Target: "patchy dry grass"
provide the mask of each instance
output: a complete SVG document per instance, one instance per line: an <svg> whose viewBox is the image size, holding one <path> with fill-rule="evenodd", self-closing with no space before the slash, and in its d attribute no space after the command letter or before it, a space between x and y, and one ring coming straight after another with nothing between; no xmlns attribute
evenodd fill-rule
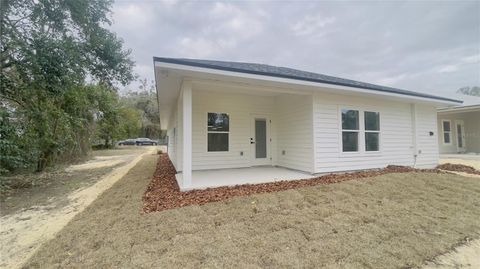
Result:
<svg viewBox="0 0 480 269"><path fill-rule="evenodd" d="M91 162L98 158L101 160L111 160L113 156L117 162L110 165L94 167L93 166L88 169L78 170L68 169L75 166L60 165L47 171L40 173L35 173L21 174L2 178L9 181L12 188L5 190L0 190L0 216L11 214L23 209L34 207L45 206L52 207L55 202L55 208L63 206L68 202L67 196L72 191L92 185L115 168L134 158L147 150L147 147L127 148L126 148L93 151L90 156Z"/></svg>
<svg viewBox="0 0 480 269"><path fill-rule="evenodd" d="M155 169L156 156L148 156L83 212L75 217L56 237L41 248L28 263L27 267L68 267L177 268L277 268L290 267L315 268L319 267L342 268L390 268L413 267L421 265L427 260L445 252L466 237L480 237L480 180L447 174L411 173L385 175L372 178L266 194L239 197L226 201L141 215L143 193Z"/></svg>
<svg viewBox="0 0 480 269"><path fill-rule="evenodd" d="M64 171L57 169L55 174L48 172L42 174L43 178L39 180L42 184L18 190L1 203L2 215L6 210L11 212L0 217L0 268L19 268L40 247L46 242L51 239L77 214L83 210L103 192L119 180L142 158L138 155L151 154L156 148L149 149L145 148L147 150L138 152L137 155L112 155L113 161L110 167L104 165L98 168L98 164L108 162L110 157L91 160L85 164L69 166L74 167L82 166L81 170ZM115 168L116 164L122 167ZM96 180L101 176L102 180ZM24 175L31 177L35 175Z"/></svg>

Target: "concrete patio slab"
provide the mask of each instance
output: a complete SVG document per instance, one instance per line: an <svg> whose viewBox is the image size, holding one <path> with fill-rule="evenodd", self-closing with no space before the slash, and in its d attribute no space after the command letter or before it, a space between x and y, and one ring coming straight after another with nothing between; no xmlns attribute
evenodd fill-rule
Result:
<svg viewBox="0 0 480 269"><path fill-rule="evenodd" d="M281 167L265 166L258 166L256 167L225 169L192 171L192 185L187 188L181 188L181 191L186 191L194 189L203 189L215 187L240 185L245 184L255 184L273 182L285 180L293 180L306 179L316 177L313 175L308 173ZM180 187L182 185L182 174L180 173L175 176Z"/></svg>
<svg viewBox="0 0 480 269"><path fill-rule="evenodd" d="M456 159L471 160L475 160L480 161L480 154L470 153L466 153L464 154L440 154L440 159Z"/></svg>

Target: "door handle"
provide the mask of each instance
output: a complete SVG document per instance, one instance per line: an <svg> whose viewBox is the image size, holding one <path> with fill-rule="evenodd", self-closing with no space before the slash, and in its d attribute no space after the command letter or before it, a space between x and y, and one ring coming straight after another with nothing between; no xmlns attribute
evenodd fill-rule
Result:
<svg viewBox="0 0 480 269"><path fill-rule="evenodd" d="M250 138L250 144L255 144L255 141L253 141L253 138Z"/></svg>

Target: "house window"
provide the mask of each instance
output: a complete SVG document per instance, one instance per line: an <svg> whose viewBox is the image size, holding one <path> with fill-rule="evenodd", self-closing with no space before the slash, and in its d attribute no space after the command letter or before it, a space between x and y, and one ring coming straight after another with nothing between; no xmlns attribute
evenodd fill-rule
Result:
<svg viewBox="0 0 480 269"><path fill-rule="evenodd" d="M221 152L229 150L229 115L226 113L210 113L209 111L207 118L207 136L208 152Z"/></svg>
<svg viewBox="0 0 480 269"><path fill-rule="evenodd" d="M359 122L359 110L342 109L341 114L342 112L342 144L343 152L358 152Z"/></svg>
<svg viewBox="0 0 480 269"><path fill-rule="evenodd" d="M446 144L451 144L451 124L450 120L442 120L443 138L443 143Z"/></svg>
<svg viewBox="0 0 480 269"><path fill-rule="evenodd" d="M375 112L365 111L364 113L365 135L365 151L379 151L380 131L380 117L379 112Z"/></svg>

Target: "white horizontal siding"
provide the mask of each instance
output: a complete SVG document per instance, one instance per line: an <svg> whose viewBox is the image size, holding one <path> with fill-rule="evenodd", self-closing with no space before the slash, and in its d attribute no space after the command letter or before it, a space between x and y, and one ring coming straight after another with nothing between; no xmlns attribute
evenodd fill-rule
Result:
<svg viewBox="0 0 480 269"><path fill-rule="evenodd" d="M252 158L254 147L249 143L252 136L252 115L264 115L273 120L269 127L271 141L269 155L272 159L272 164L314 173L356 170L361 169L380 168L390 164L401 165L414 165L411 105L408 103L354 96L331 94L299 95L259 96L216 91L194 90L192 96L192 170L250 167ZM380 112L381 131L380 152L373 153L361 151L357 153L343 153L341 149L341 120L339 112L340 108L347 108ZM421 152L417 158L417 167L434 167L438 161L438 149L436 132L435 108L417 105L417 149ZM229 152L207 152L207 112L229 113L230 118ZM169 140L169 153L177 170L181 170L182 127L181 102L180 96L170 126L176 127L175 139ZM173 130L169 129L169 136L173 136ZM434 137L429 135L430 131L435 131Z"/></svg>
<svg viewBox="0 0 480 269"><path fill-rule="evenodd" d="M314 164L316 173L376 168L384 167L390 164L401 165L413 165L413 147L412 125L410 107L409 103L396 102L379 99L330 94L315 94L314 101L315 144L314 148L316 157ZM356 153L343 153L341 142L341 117L339 112L341 108L347 108L370 111L380 112L380 122L381 126L380 143L380 152L363 152L363 143L359 143L360 151ZM360 135L360 140L364 140L363 135Z"/></svg>
<svg viewBox="0 0 480 269"><path fill-rule="evenodd" d="M277 165L285 167L313 173L313 132L312 109L312 96L301 96L285 95L276 97L277 132L277 149Z"/></svg>
<svg viewBox="0 0 480 269"><path fill-rule="evenodd" d="M232 168L246 167L251 166L251 160L253 152L253 145L250 144L250 137L252 137L252 124L253 118L252 114L257 114L265 115L272 118L274 111L274 97L233 94L207 91L197 91L193 90L192 145L192 162L193 170L211 169ZM229 113L230 120L229 147L229 152L207 152L207 112ZM274 150L274 144L272 141L270 149ZM273 130L273 125L269 127Z"/></svg>
<svg viewBox="0 0 480 269"><path fill-rule="evenodd" d="M438 143L437 124L437 113L435 108L430 106L420 105L416 105L417 111L417 148L419 153L417 159L416 163L416 167L423 168L431 168L435 167L438 163L439 155ZM429 135L431 131L434 135Z"/></svg>

